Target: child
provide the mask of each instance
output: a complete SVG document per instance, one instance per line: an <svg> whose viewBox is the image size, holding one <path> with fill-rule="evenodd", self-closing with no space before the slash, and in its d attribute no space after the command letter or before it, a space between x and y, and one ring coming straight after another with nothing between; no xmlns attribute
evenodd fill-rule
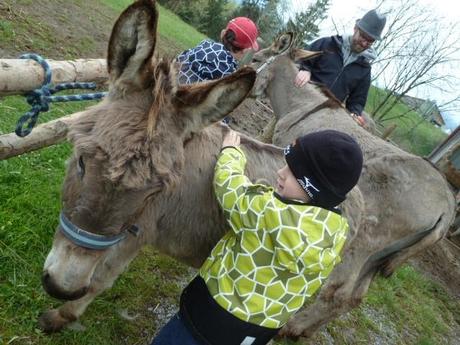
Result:
<svg viewBox="0 0 460 345"><path fill-rule="evenodd" d="M181 53L177 58L180 68L178 75L179 84L189 84L206 80L212 80L221 78L234 72L238 66L237 60L240 60L249 48L257 51L259 47L257 42L258 30L254 22L248 18L244 17L238 17L231 20L226 27L221 33L221 44L210 40L204 40L197 46Z"/></svg>
<svg viewBox="0 0 460 345"><path fill-rule="evenodd" d="M349 225L337 207L345 199L346 195L357 183L361 172L363 159L359 145L349 135L333 130L326 130L303 136L285 150L286 165L277 172L278 177L276 192L270 187L251 183L244 173L246 157L239 147L240 137L231 130L224 139L221 153L216 164L214 180L215 193L231 229L216 245L195 278L182 292L179 313L162 329L151 345L259 345L266 344L288 320L319 288L340 259L339 254L345 242Z"/></svg>

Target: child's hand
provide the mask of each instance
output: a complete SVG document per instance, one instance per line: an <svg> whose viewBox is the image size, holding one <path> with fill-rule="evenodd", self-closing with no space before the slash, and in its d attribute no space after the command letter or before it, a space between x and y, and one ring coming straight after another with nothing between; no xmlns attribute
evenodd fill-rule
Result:
<svg viewBox="0 0 460 345"><path fill-rule="evenodd" d="M224 136L222 144L222 147L230 146L239 147L240 145L240 135L236 132L232 130L228 130L230 131Z"/></svg>

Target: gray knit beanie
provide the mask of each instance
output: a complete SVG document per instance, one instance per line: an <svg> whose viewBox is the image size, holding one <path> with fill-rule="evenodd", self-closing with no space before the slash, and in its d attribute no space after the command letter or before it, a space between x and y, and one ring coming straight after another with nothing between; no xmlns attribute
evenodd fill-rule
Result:
<svg viewBox="0 0 460 345"><path fill-rule="evenodd" d="M381 35L386 23L386 17L380 14L374 9L368 12L359 20L358 20L356 24L358 27L360 29L375 40L381 40Z"/></svg>

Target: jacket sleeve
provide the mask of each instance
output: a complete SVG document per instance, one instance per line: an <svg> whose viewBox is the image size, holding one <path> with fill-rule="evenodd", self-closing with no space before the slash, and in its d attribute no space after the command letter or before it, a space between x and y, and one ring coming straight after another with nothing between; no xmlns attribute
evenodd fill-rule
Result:
<svg viewBox="0 0 460 345"><path fill-rule="evenodd" d="M367 101L368 93L370 86L370 70L365 78L362 79L364 80L351 91L346 101L346 108L352 113L359 115L361 115L363 111Z"/></svg>
<svg viewBox="0 0 460 345"><path fill-rule="evenodd" d="M299 70L307 70L309 71L315 67L318 61L321 57L321 55L311 59L302 60L299 67ZM318 51L322 50L323 42L324 42L324 38L320 38L304 48L311 51Z"/></svg>
<svg viewBox="0 0 460 345"><path fill-rule="evenodd" d="M250 206L252 209L263 210L267 204L268 200L264 193L270 189L265 186L252 184L248 177L244 176L244 170L246 163L246 159L244 154L240 149L233 147L227 147L222 150L220 155L216 164L213 185L218 202L224 212L225 216L233 231L237 233L246 228L255 228L259 218L248 216L248 211Z"/></svg>

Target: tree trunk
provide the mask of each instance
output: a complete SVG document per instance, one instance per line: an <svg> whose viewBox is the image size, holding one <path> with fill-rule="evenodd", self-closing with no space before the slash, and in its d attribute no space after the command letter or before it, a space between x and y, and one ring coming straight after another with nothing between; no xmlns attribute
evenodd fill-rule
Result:
<svg viewBox="0 0 460 345"><path fill-rule="evenodd" d="M19 137L14 133L5 134L0 136L0 160L10 158L28 152L50 146L65 140L69 125L80 117L83 112L78 112L73 114L54 120L38 126L27 136L23 138Z"/></svg>
<svg viewBox="0 0 460 345"><path fill-rule="evenodd" d="M0 96L16 94L21 94L39 88L42 84L44 80L44 69L36 62L32 60L20 59L0 59ZM76 60L62 61L47 60L52 71L52 84L56 84L66 82L89 82L93 81L99 83L106 81L108 77L106 63L106 59L80 59Z"/></svg>

